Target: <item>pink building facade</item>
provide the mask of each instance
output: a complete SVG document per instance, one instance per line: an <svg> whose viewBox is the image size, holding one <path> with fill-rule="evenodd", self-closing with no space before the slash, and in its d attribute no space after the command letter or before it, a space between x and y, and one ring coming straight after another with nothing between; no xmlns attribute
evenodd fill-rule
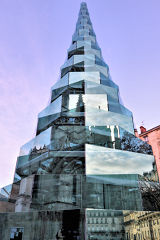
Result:
<svg viewBox="0 0 160 240"><path fill-rule="evenodd" d="M137 130L135 130L135 136L139 137L141 140L145 141L152 146L153 153L155 158L157 169L159 180L160 178L160 125L157 126L151 129L147 130L142 125L140 128L141 133L139 135Z"/></svg>

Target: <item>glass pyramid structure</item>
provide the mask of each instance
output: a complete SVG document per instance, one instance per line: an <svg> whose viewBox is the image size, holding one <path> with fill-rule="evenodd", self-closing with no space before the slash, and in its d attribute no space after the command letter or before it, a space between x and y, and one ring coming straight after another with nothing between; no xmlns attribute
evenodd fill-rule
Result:
<svg viewBox="0 0 160 240"><path fill-rule="evenodd" d="M141 192L140 183L144 181L143 172L151 170L154 159L150 145L135 137L132 113L121 103L118 86L112 80L109 71L109 66L105 63L92 26L86 3L82 2L75 32L72 38L72 42L67 54L67 58L61 69L60 78L51 90L51 100L49 105L38 114L36 137L21 147L15 171L14 183L2 189L1 194L1 205L6 213L0 214L0 222L2 229L0 236L4 239L23 239L61 239L90 239L87 229L87 217L90 211L102 210L121 216L123 210L142 211L146 206Z"/></svg>

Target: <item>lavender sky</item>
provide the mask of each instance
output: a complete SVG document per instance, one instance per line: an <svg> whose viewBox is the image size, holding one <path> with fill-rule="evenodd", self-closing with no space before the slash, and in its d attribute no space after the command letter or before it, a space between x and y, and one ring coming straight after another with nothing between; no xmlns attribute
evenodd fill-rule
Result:
<svg viewBox="0 0 160 240"><path fill-rule="evenodd" d="M2 0L0 2L0 133L0 187L8 184L12 182L16 161L20 146L28 141L35 136L37 120L37 114L48 104L50 97L50 89L59 77L60 67L65 61L67 49L70 45L73 32L74 32L81 1L76 0ZM110 67L110 71L113 81L119 85L121 96L125 106L129 108L133 113L135 125L138 128L144 120L144 126L148 129L160 124L160 112L158 107L160 100L160 32L159 28L160 22L160 0L86 0L95 32L105 60Z"/></svg>

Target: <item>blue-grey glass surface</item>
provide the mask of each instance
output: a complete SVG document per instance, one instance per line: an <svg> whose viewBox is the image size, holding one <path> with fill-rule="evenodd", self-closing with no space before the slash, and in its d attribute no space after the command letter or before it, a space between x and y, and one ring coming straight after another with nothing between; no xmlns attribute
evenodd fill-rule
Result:
<svg viewBox="0 0 160 240"><path fill-rule="evenodd" d="M124 210L131 211L156 211L160 209L156 199L152 195L159 190L157 182L149 182L144 172L151 172L154 159L151 146L134 136L134 126L132 112L124 106L121 99L118 85L112 80L109 67L103 58L101 50L97 42L96 37L89 15L86 3L82 2L75 31L64 63L61 67L58 80L51 89L51 97L48 106L39 113L35 137L22 146L17 161L13 183L9 186L2 188L0 195L0 212L0 239L7 240L35 240L64 239L68 240L99 239L125 239L128 233L123 222ZM141 239L137 236L131 239Z"/></svg>

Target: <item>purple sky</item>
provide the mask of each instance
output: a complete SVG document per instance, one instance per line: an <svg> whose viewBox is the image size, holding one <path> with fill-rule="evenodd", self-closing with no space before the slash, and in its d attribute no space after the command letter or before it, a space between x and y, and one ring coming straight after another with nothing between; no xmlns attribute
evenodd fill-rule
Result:
<svg viewBox="0 0 160 240"><path fill-rule="evenodd" d="M74 32L81 1L77 0L28 0L24 1L20 0L1 0L0 5L0 117L0 151L1 155L0 162L0 187L11 183L13 179L14 170L20 146L28 141L35 136L37 120L37 114L48 104L50 97L50 88L56 81L59 75L60 67L65 61L67 49L70 45L73 32ZM129 108L133 113L136 128L140 126L142 121L144 121L144 127L151 128L160 124L160 112L158 106L160 99L160 32L159 28L160 20L160 0L86 0L95 32L105 60L110 67L110 71L113 81L119 85L121 96L125 106Z"/></svg>

